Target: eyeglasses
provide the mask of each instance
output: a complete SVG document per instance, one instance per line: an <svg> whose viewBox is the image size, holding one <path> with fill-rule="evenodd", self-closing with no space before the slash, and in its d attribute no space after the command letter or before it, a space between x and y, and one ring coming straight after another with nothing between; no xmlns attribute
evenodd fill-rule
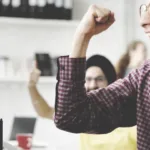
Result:
<svg viewBox="0 0 150 150"><path fill-rule="evenodd" d="M104 77L98 77L94 78L90 77L87 77L85 78L86 82L91 82L93 80L96 82L100 82L98 83L105 81L107 79Z"/></svg>
<svg viewBox="0 0 150 150"><path fill-rule="evenodd" d="M141 17L143 13L148 12L149 14L150 10L150 5L142 4L140 7L139 11L140 15Z"/></svg>

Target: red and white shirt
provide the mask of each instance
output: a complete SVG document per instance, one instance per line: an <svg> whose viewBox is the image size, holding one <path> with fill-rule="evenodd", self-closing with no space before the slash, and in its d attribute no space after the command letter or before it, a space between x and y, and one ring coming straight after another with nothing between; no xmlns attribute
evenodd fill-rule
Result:
<svg viewBox="0 0 150 150"><path fill-rule="evenodd" d="M85 72L86 58L70 58L67 56L63 56L58 59L58 73L57 78L58 82L56 88L56 95L55 118L55 123L57 127L63 130L75 133L89 133L100 134L107 133L113 130L118 127L126 127L133 126L137 124L137 140L138 150L150 150L150 61L146 61L144 65L139 69L137 69L132 72L124 79L120 79L107 87L102 89L98 89L90 92L86 92L84 85L85 81Z"/></svg>

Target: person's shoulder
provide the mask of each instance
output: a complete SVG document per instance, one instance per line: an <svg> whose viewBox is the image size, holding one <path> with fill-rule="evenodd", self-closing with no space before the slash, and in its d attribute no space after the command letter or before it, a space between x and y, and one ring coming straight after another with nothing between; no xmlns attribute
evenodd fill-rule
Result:
<svg viewBox="0 0 150 150"><path fill-rule="evenodd" d="M147 81L147 79L150 80L150 78L148 74L149 74L150 70L150 59L146 60L137 70L136 68L136 71L134 75L137 76L138 74L138 78L143 82L143 81Z"/></svg>

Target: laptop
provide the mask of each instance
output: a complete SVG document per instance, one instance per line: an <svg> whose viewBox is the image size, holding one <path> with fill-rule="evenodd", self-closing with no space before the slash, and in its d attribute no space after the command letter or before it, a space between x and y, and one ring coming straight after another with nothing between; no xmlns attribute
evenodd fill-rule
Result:
<svg viewBox="0 0 150 150"><path fill-rule="evenodd" d="M12 128L10 136L8 143L14 146L17 146L18 144L16 140L16 135L19 133L27 133L34 134L35 124L36 126L36 120L38 120L34 117L15 117L13 121ZM36 141L33 140L32 146L35 147L47 147L48 145L48 144L44 142Z"/></svg>
<svg viewBox="0 0 150 150"><path fill-rule="evenodd" d="M34 132L34 130L36 122L36 118L34 117L30 118L32 117L15 117L13 121L12 129L11 132L9 141L10 140L16 140L16 135L19 133L29 133L33 134Z"/></svg>

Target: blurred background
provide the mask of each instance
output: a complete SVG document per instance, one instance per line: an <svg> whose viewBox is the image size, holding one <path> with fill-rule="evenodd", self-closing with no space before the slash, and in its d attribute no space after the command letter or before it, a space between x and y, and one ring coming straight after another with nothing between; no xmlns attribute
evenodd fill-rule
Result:
<svg viewBox="0 0 150 150"><path fill-rule="evenodd" d="M143 40L146 44L149 51L148 37L146 37L139 23L139 8L141 4L146 3L146 0L71 0L0 0L0 98L0 117L3 118L4 124L4 140L9 140L13 129L13 125L14 117L36 117L37 119L34 131L34 139L41 142L45 142L52 147L63 150L77 150L79 146L79 135L68 133L57 129L52 121L38 117L33 108L28 92L27 85L29 78L29 74L33 67L35 60L42 64L40 70L43 70L43 74L38 85L41 93L50 105L54 106L55 100L55 95L56 75L57 69L56 58L62 55L68 55L71 50L71 44L75 30L80 20L88 8L92 4L99 4L114 11L116 20L115 24L108 30L100 35L94 37L91 41L88 50L88 56L95 54L101 54L109 58L114 65L115 65L120 57L124 52L128 43L133 40Z"/></svg>

